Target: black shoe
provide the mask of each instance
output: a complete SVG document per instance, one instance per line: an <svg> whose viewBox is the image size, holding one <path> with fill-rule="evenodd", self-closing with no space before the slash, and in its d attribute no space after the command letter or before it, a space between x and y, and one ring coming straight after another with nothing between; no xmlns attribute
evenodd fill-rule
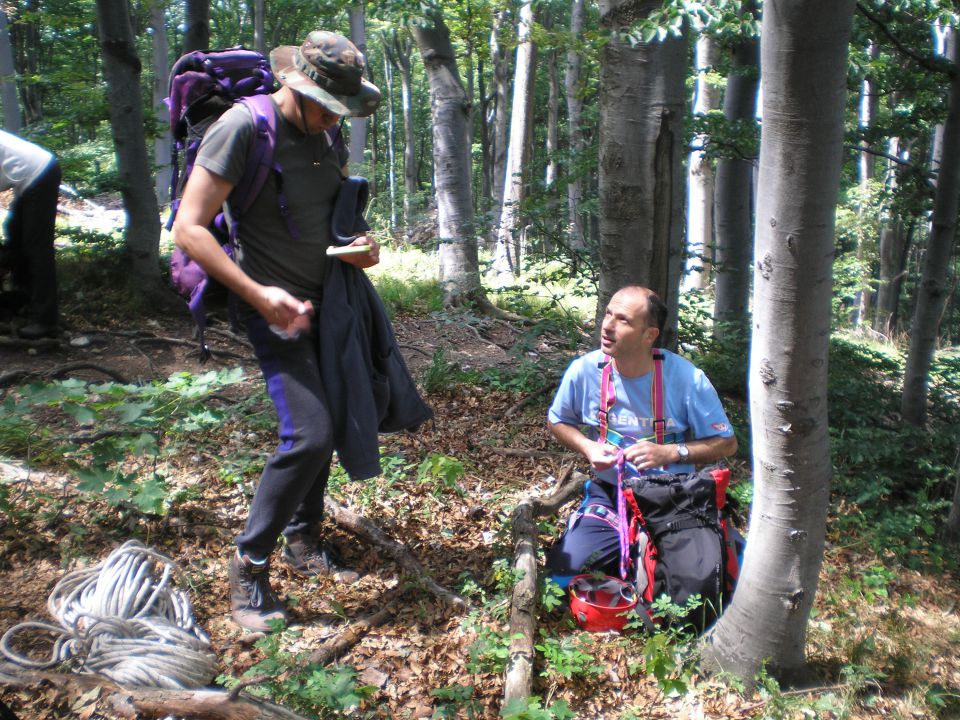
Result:
<svg viewBox="0 0 960 720"><path fill-rule="evenodd" d="M269 579L269 560L262 564L256 564L246 555L240 555L238 551L233 553L229 569L229 580L232 618L239 625L245 629L256 632L267 632L271 630L271 621L282 620L285 624L288 618L285 607L272 588Z"/></svg>
<svg viewBox="0 0 960 720"><path fill-rule="evenodd" d="M20 338L28 340L36 340L44 338L56 338L59 334L56 326L32 322L19 328L17 333Z"/></svg>
<svg viewBox="0 0 960 720"><path fill-rule="evenodd" d="M328 543L308 534L297 534L284 537L284 544L281 555L281 561L294 572L304 577L311 577L332 576L341 582L350 584L359 580L360 575L355 571L341 567L336 552Z"/></svg>

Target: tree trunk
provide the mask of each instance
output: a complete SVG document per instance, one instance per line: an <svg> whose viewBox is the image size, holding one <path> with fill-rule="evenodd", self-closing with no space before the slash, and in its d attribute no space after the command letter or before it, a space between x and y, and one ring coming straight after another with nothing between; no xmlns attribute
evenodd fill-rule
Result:
<svg viewBox="0 0 960 720"><path fill-rule="evenodd" d="M525 197L525 178L528 153L528 138L532 120L532 106L534 90L534 70L537 48L531 37L531 31L535 19L531 2L525 2L520 9L517 34L518 40L516 55L509 139L503 197L494 262L494 270L502 282L509 283L513 274L519 273L523 250L521 239L521 225L523 221L519 208Z"/></svg>
<svg viewBox="0 0 960 720"><path fill-rule="evenodd" d="M583 196L581 163L584 150L584 143L581 122L583 103L582 52L580 47L585 17L584 0L572 0L570 24L570 42L567 52L567 62L564 81L567 111L568 138L569 142L568 183L567 191L568 203L568 217L570 232L569 242L572 250L583 250L586 246L586 231L580 209Z"/></svg>
<svg viewBox="0 0 960 720"><path fill-rule="evenodd" d="M632 45L618 34L628 23L648 14L661 4L637 0L602 0L600 4L602 25L611 33L601 53L599 194L600 265L598 321L611 296L624 285L637 284L651 288L663 299L670 311L664 339L668 348L674 346L684 219L684 180L682 171L684 102L687 59L686 36Z"/></svg>
<svg viewBox="0 0 960 720"><path fill-rule="evenodd" d="M915 426L925 425L927 410L927 388L929 369L937 345L940 323L947 298L951 290L948 281L948 271L956 236L958 210L960 210L960 71L950 79L947 115L943 124L942 160L937 179L931 226L913 320L901 402L901 412L904 419ZM948 46L948 58L956 69L960 56L957 47L960 43L950 42Z"/></svg>
<svg viewBox="0 0 960 720"><path fill-rule="evenodd" d="M858 236L857 251L857 259L862 268L861 285L855 296L855 307L851 323L856 331L862 330L863 323L867 322L871 301L872 263L868 257L867 250L864 245L865 235L861 232ZM860 129L869 129L877 118L879 107L879 95L875 90L875 81L868 74L862 82L859 110ZM862 219L865 207L870 203L871 183L876 173L876 156L869 147L860 153L858 166L860 191L860 206L858 214ZM879 46L875 43L870 43L866 54L872 59L879 58Z"/></svg>
<svg viewBox="0 0 960 720"><path fill-rule="evenodd" d="M393 87L393 73L392 66L386 54L384 54L384 75L386 87L387 103L387 129L386 133L388 164L388 181L390 210L389 214L391 231L395 230L397 221L396 210L396 174L394 96Z"/></svg>
<svg viewBox="0 0 960 720"><path fill-rule="evenodd" d="M210 45L210 0L186 0L186 15L185 20L186 28L183 41L183 54L193 51L208 49Z"/></svg>
<svg viewBox="0 0 960 720"><path fill-rule="evenodd" d="M880 265L879 282L874 319L874 330L885 335L888 339L892 339L896 329L900 294L906 266L908 239L902 220L898 215L889 220L881 230L879 251Z"/></svg>
<svg viewBox="0 0 960 720"><path fill-rule="evenodd" d="M164 101L168 93L169 71L170 66L168 42L166 32L166 13L163 5L158 3L151 9L151 26L152 30L154 79L153 84L153 108L159 131L154 143L154 161L156 169L155 192L160 205L170 201L170 186L172 175L171 154L172 140L169 128L169 112Z"/></svg>
<svg viewBox="0 0 960 720"><path fill-rule="evenodd" d="M489 123L492 129L490 141L491 147L493 172L492 205L490 209L491 225L491 246L496 240L504 194L507 158L509 117L508 108L510 73L510 56L501 40L502 27L507 23L508 12L501 10L495 14L490 40L490 52L493 64L493 79L491 113L493 118Z"/></svg>
<svg viewBox="0 0 960 720"><path fill-rule="evenodd" d="M13 52L6 13L0 9L0 100L3 110L3 126L5 130L14 134L19 133L22 127L16 80L16 74L13 57Z"/></svg>
<svg viewBox="0 0 960 720"><path fill-rule="evenodd" d="M265 33L265 0L253 0L254 34L254 49L262 54L266 55L267 51Z"/></svg>
<svg viewBox="0 0 960 720"><path fill-rule="evenodd" d="M454 303L483 298L480 279L476 234L473 211L471 177L471 148L468 121L470 114L466 93L460 77L448 29L439 10L427 15L428 25L412 25L412 32L421 54L430 86L433 140L434 177L438 217L440 276L447 303Z"/></svg>
<svg viewBox="0 0 960 720"><path fill-rule="evenodd" d="M401 96L404 136L404 187L403 204L404 222L409 239L414 223L414 206L417 189L416 140L412 107L412 76L411 65L412 41L406 37L401 41L395 30L389 41L383 42L387 55L391 62L400 72Z"/></svg>
<svg viewBox="0 0 960 720"><path fill-rule="evenodd" d="M353 164L364 164L365 160L364 152L367 145L368 117L351 117L349 121L350 131L349 143L350 157ZM361 2L348 9L350 32L350 39L366 58L366 35L365 4Z"/></svg>
<svg viewBox="0 0 960 720"><path fill-rule="evenodd" d="M686 265L681 284L682 291L706 289L709 284L711 257L714 245L713 213L715 180L711 162L702 150L695 150L690 153L688 164L688 193ZM694 115L704 115L720 106L720 89L706 75L715 71L719 56L719 47L712 37L703 33L696 42L696 57L697 79ZM709 139L704 134L694 139L694 145L701 145Z"/></svg>
<svg viewBox="0 0 960 720"><path fill-rule="evenodd" d="M159 248L160 226L157 200L150 183L145 181L153 175L147 157L143 110L140 82L141 62L137 54L130 20L128 0L97 0L96 6L100 37L100 45L111 125L123 201L126 212L125 239L130 270L128 282L141 301L151 301L166 297L159 273Z"/></svg>
<svg viewBox="0 0 960 720"><path fill-rule="evenodd" d="M832 259L834 254L834 223L842 159L843 114L846 100L846 61L855 0L765 0L762 24L763 108L755 262L754 313L749 382L755 489L745 561L734 600L705 640L704 657L707 666L752 679L764 665L773 676L790 683L805 674L805 631L822 561L831 474L830 444L827 417L827 365L831 320Z"/></svg>
<svg viewBox="0 0 960 720"><path fill-rule="evenodd" d="M39 60L42 55L40 28L31 20L23 19L38 17L40 12L39 0L24 0L20 6L20 18L13 27L13 37L15 49L15 64L18 76L24 79L19 85L21 103L23 111L24 124L28 126L43 119L42 104L42 85L34 80L40 75Z"/></svg>
<svg viewBox="0 0 960 720"><path fill-rule="evenodd" d="M716 236L715 275L714 336L719 340L728 340L735 337L745 342L749 333L749 306L754 205L754 159L740 155L722 158L718 161L715 182L715 230ZM731 49L732 64L724 97L724 116L729 123L754 122L759 80L759 43L755 36L738 41ZM752 5L743 8L751 12L755 9Z"/></svg>

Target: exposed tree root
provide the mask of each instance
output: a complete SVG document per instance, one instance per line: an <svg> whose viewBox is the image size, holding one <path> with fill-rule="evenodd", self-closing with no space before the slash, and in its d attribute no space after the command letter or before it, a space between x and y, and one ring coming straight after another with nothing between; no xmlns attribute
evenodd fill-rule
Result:
<svg viewBox="0 0 960 720"><path fill-rule="evenodd" d="M0 669L0 686L40 693L52 686L59 691L79 698L98 688L102 691L97 701L109 706L118 718L134 718L187 717L197 720L308 720L303 717L270 702L247 696L234 697L226 690L168 690L139 687L122 687L102 676L93 674L77 674L14 670L8 665Z"/></svg>
<svg viewBox="0 0 960 720"><path fill-rule="evenodd" d="M385 602L379 610L351 623L338 635L313 652L310 657L311 661L322 665L326 665L336 660L346 653L372 629L381 625L395 613L399 607L395 590L386 592L381 600Z"/></svg>
<svg viewBox="0 0 960 720"><path fill-rule="evenodd" d="M101 373L120 383L129 384L129 380L121 373L108 367L99 364L81 361L77 361L56 366L45 371L40 371L24 369L16 369L0 374L0 387L5 387L32 378L60 378L75 370L93 370Z"/></svg>
<svg viewBox="0 0 960 720"><path fill-rule="evenodd" d="M557 387L557 382L554 380L544 385L526 396L505 411L504 417L510 417L522 410L543 395Z"/></svg>
<svg viewBox="0 0 960 720"><path fill-rule="evenodd" d="M468 600L439 584L430 577L428 573L405 546L390 537L370 520L347 509L328 496L325 503L329 516L335 523L369 542L382 553L396 562L405 572L411 576L433 595L461 611L471 606Z"/></svg>

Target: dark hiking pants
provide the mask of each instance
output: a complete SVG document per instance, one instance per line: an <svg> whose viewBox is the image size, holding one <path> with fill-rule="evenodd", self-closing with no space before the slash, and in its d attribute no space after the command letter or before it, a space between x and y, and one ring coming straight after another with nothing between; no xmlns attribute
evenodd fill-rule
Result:
<svg viewBox="0 0 960 720"><path fill-rule="evenodd" d="M279 446L266 464L249 511L246 527L237 540L239 550L258 560L265 559L274 549L280 534L289 535L308 532L323 516L325 492L333 449L332 425L319 375L316 344L317 322L315 318L310 333L302 333L298 339L283 339L272 331L261 315L256 314L246 319L247 330L261 368L268 392L277 412L279 429Z"/></svg>
<svg viewBox="0 0 960 720"><path fill-rule="evenodd" d="M58 321L57 286L55 262L55 225L61 170L57 160L53 159L41 174L14 202L9 209L5 225L6 244L3 249L3 264L11 270L14 287L26 295L29 321L52 327L56 326Z"/></svg>

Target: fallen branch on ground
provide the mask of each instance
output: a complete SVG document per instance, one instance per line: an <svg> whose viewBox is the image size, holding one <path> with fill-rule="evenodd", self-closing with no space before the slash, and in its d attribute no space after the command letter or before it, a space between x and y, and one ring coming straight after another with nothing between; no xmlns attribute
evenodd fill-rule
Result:
<svg viewBox="0 0 960 720"><path fill-rule="evenodd" d="M439 584L429 576L427 572L406 547L390 537L370 520L347 509L328 496L325 502L330 517L335 523L367 541L393 560L408 574L413 576L431 593L459 610L466 610L470 605L468 600Z"/></svg>
<svg viewBox="0 0 960 720"><path fill-rule="evenodd" d="M78 699L98 687L102 691L97 702L111 709L117 718L162 717L187 717L199 720L306 720L308 719L267 701L247 696L232 698L230 692L223 690L165 690L141 687L123 687L102 676L94 674L73 674L31 671L10 672L0 666L0 686L28 691L37 695L51 686Z"/></svg>
<svg viewBox="0 0 960 720"><path fill-rule="evenodd" d="M381 596L381 601L393 595L379 610L351 623L335 637L325 643L310 655L310 661L324 666L338 659L357 643L373 628L382 624L397 611L398 605L395 588Z"/></svg>
<svg viewBox="0 0 960 720"><path fill-rule="evenodd" d="M513 574L520 579L515 583L511 600L509 657L504 677L504 706L512 700L529 697L532 687L532 673L535 656L534 649L537 621L538 590L537 555L537 518L554 513L575 496L581 492L587 476L573 470L572 465L568 465L561 474L556 491L544 500L533 498L522 500L513 512L512 529L514 544Z"/></svg>
<svg viewBox="0 0 960 720"><path fill-rule="evenodd" d="M512 457L519 457L536 459L561 457L571 453L564 451L551 451L530 449L518 448L505 448L492 446L487 446L493 452L500 455Z"/></svg>
<svg viewBox="0 0 960 720"><path fill-rule="evenodd" d="M510 417L526 407L543 395L557 386L555 379L539 388L526 396L512 406L504 413L504 417Z"/></svg>

